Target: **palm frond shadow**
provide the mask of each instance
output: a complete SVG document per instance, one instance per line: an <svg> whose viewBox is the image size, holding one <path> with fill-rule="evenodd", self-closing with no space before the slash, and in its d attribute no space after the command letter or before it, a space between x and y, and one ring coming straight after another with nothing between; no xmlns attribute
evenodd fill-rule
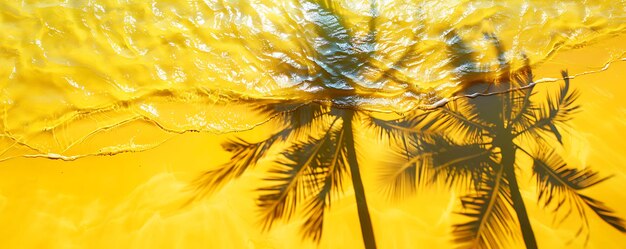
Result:
<svg viewBox="0 0 626 249"><path fill-rule="evenodd" d="M215 191L225 183L235 179L256 165L258 161L267 156L270 148L280 143L287 143L289 147L281 152L277 160L275 160L263 181L267 184L256 189L258 193L257 205L262 212L263 228L270 229L277 220L290 220L297 211L301 211L305 220L302 230L302 235L317 242L321 239L324 214L331 206L333 196L339 195L343 191L345 178L348 177L362 185L357 167L354 137L351 123L359 113L348 109L339 109L315 103L309 103L290 112L282 113L279 120L285 123L284 127L261 142L252 143L237 139L222 144L226 150L233 153L231 160L217 169L205 172L194 183L197 198ZM357 198L365 199L361 185ZM369 214L359 214L361 218L369 220Z"/></svg>
<svg viewBox="0 0 626 249"><path fill-rule="evenodd" d="M590 210L609 225L622 232L626 232L625 222L603 203L580 192L608 179L587 168L581 169L568 166L551 144L562 144L562 129L580 108L576 101L580 93L571 89L567 71L562 71L563 82L558 92L545 94L543 101L537 100L531 67L528 62L520 69L513 71L505 60L504 51L494 35L484 35L492 40L497 52L500 68L498 77L491 80L481 74L485 71L473 65L470 48L453 32L450 36L453 56L451 65L466 69L456 72L459 79L467 87L459 92L469 97L455 99L445 105L426 114L409 116L393 123L398 126L380 126L386 135L398 137L393 141L408 141L408 143L396 143L393 154L387 159L381 172L384 193L391 197L401 198L419 187L428 186L441 182L468 192L461 200L462 208L461 212L469 221L454 226L453 234L457 243L463 248L506 248L507 240L514 239L521 235L527 248L538 248L517 181L518 176L517 170L531 170L535 176L538 194L538 203L549 208L561 222L574 214L582 221L576 237L585 231L589 234L586 210ZM532 165L521 165L519 157L526 156L532 159ZM476 95L477 89L500 93ZM534 152L528 148L538 148Z"/></svg>

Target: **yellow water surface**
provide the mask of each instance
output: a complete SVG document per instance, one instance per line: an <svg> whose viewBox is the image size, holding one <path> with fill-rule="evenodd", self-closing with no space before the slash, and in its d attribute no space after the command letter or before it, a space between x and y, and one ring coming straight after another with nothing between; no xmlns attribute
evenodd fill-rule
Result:
<svg viewBox="0 0 626 249"><path fill-rule="evenodd" d="M317 248L363 248L353 191L349 188L325 217L324 234L319 246L300 237L298 219L265 232L261 229L254 191L263 176L262 170L250 171L215 194L192 204L184 205L193 193L187 184L199 174L227 162L231 156L219 146L227 138L241 137L254 141L267 137L276 127L275 121L250 110L248 99L316 98L317 89L303 85L305 78L318 73L311 65L335 62L311 60L325 39L311 27L317 12L315 1L156 1L5 1L0 3L0 207L0 248ZM571 132L566 136L568 157L577 165L588 165L613 178L587 191L613 208L620 217L626 217L626 148L623 143L626 120L626 87L624 83L626 68L626 1L405 1L345 1L332 2L337 14L350 25L346 32L356 41L367 39L367 19L376 15L375 43L362 43L374 51L371 57L388 68L412 45L414 56L397 68L406 81L374 81L376 72L365 71L343 76L358 78L362 93L385 92L383 97L358 99L353 103L370 110L401 111L433 103L423 100L424 93L448 98L459 86L447 61L447 33L458 32L476 51L478 61L489 67L496 57L492 47L483 37L484 32L495 34L507 50L506 57L518 66L522 52L529 58L541 87L556 87L562 69L569 69L573 87L580 90L582 111L573 119ZM427 189L402 202L391 202L380 193L375 174L375 159L383 153L384 144L365 132L356 136L357 143L371 145L359 147L366 189L379 248L453 248L451 227L461 219L457 193L441 188ZM576 223L554 226L551 213L535 205L536 195L529 171L520 182L540 248L623 248L626 236L590 214L590 238L576 238ZM301 70L283 70L285 62Z"/></svg>

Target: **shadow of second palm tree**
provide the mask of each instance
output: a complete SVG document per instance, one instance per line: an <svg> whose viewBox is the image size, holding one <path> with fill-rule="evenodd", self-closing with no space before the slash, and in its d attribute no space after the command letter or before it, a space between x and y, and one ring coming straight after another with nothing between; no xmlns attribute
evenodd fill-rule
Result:
<svg viewBox="0 0 626 249"><path fill-rule="evenodd" d="M454 226L453 234L457 243L468 248L506 248L508 239L517 235L520 230L526 248L537 248L537 244L518 182L519 170L530 170L534 174L538 192L538 202L545 207L551 208L560 219L565 219L575 214L583 221L577 235L588 229L587 213L589 209L609 225L622 232L626 232L625 222L603 203L580 192L609 179L588 168L570 167L556 149L563 143L563 128L580 107L576 102L579 93L571 89L568 72L562 71L563 82L558 92L539 96L528 60L521 69L512 72L504 57L500 43L493 35L485 35L492 41L499 55L500 68L494 80L480 79L482 71L477 70L472 73L458 72L460 81L467 87L460 92L463 96L427 113L398 120L392 125L388 124L383 130L395 136L397 142L395 156L386 163L382 172L388 194L400 196L419 187L441 182L450 187L457 187L469 192L460 199L462 207L461 213L468 218L466 222ZM465 65L474 63L470 56L459 57L457 53L452 55L452 64ZM451 34L451 43L461 43L451 48L468 48L456 34ZM522 157L529 157L532 163L526 165Z"/></svg>

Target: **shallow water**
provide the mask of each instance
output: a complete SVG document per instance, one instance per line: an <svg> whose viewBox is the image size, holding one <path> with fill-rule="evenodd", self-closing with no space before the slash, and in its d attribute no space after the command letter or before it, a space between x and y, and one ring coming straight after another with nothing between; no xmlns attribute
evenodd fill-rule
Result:
<svg viewBox="0 0 626 249"><path fill-rule="evenodd" d="M0 41L1 126L0 153L0 211L2 247L18 248L143 248L147 247L180 248L201 247L272 248L315 247L311 242L300 238L298 222L283 224L264 234L260 229L253 191L265 175L261 169L243 175L213 196L181 209L189 193L187 184L200 173L229 161L230 155L219 146L225 139L240 136L252 141L265 138L279 125L267 116L251 111L250 105L285 99L331 103L368 111L400 112L433 105L450 98L469 81L494 79L502 73L494 44L484 34L494 34L505 49L504 55L514 69L523 66L522 54L526 55L534 69L535 81L550 86L560 82L560 70L569 69L573 87L580 90L582 110L572 121L571 135L567 135L567 156L581 166L590 165L613 178L585 192L606 202L622 217L626 216L624 187L626 158L619 134L626 129L626 106L621 101L626 93L622 81L626 63L626 1L510 1L500 4L484 1L338 1L327 6L306 1L278 1L271 3L236 1L205 1L130 3L125 1L21 2L0 3L0 17L4 37ZM453 246L450 228L462 218L452 212L458 211L458 193L440 189L425 190L401 203L390 203L377 189L374 163L361 163L370 209L379 248L407 248L421 245L446 248ZM348 187L327 214L321 248L362 247L353 191ZM535 206L535 190L529 173L520 182L540 247L584 247L584 239L573 240L578 226L566 223L557 228L551 222L551 214ZM619 248L626 237L592 216L588 248ZM371 162L382 155L384 146L367 132L355 135L358 144L375 144L358 147L360 162ZM467 45L467 51L453 48L461 40Z"/></svg>

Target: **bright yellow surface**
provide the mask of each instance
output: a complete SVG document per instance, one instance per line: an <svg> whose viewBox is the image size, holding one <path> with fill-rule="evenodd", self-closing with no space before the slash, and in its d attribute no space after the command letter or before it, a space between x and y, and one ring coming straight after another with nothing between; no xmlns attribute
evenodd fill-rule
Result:
<svg viewBox="0 0 626 249"><path fill-rule="evenodd" d="M287 1L244 8L236 3L205 1L156 1L149 4L119 1L79 1L72 3L11 1L0 5L0 128L0 248L297 248L315 246L299 238L297 221L279 226L267 233L261 233L255 206L253 190L262 176L260 171L249 173L206 200L180 208L190 194L186 184L198 174L228 161L230 155L219 147L222 140L238 135L252 140L262 138L271 132L274 125L271 121L251 131L222 135L212 133L247 129L264 121L234 102L226 107L216 104L232 93L260 96L284 95L290 85L260 71L271 67L253 59L263 47L253 41L263 39L275 41L284 52L297 45L297 38L287 39L255 33L247 26L261 25L261 18L237 25L223 15L238 9L245 15L264 9L270 22L287 24L279 26L283 32L301 32L294 23L287 23L281 13L297 13L299 6ZM560 69L569 69L574 87L581 90L582 111L573 121L573 134L567 137L570 156L577 165L589 165L614 178L592 188L589 193L616 210L621 217L626 217L626 150L623 133L626 129L626 82L626 36L620 35L626 24L626 5L619 1L586 1L586 6L573 1L512 1L505 5L456 2L421 2L408 4L428 9L406 8L399 1L382 4L381 15L388 20L410 20L406 13L421 13L427 35L434 37L423 49L442 50L436 38L444 28L469 26L478 31L494 31L511 51L510 57L523 50L532 60L538 80L554 85L549 79L558 79ZM390 203L377 192L372 165L363 163L365 182L379 248L452 248L451 226L461 218L451 212L459 210L458 196L442 189L422 190L418 196L400 203ZM344 198L334 203L329 213L320 248L362 248L353 194L348 190ZM583 238L566 245L576 231L575 225L552 226L549 212L537 208L531 179L528 173L520 182L539 245L543 248L582 247ZM590 214L591 237L587 248L622 248L626 237ZM449 84L447 76L435 77L449 68L436 66L439 55L431 55L422 68L413 68L417 85L439 86ZM395 29L404 30L415 23L407 22L380 28L390 30L384 41L397 41ZM223 35L235 31L250 44L243 53L242 45L224 41ZM370 162L380 151L373 145L370 151L361 150L361 162ZM370 143L368 134L358 134L357 143ZM222 59L225 52L237 54L232 61ZM429 67L436 71L429 77L423 76ZM354 4L344 8L359 10L360 5Z"/></svg>

